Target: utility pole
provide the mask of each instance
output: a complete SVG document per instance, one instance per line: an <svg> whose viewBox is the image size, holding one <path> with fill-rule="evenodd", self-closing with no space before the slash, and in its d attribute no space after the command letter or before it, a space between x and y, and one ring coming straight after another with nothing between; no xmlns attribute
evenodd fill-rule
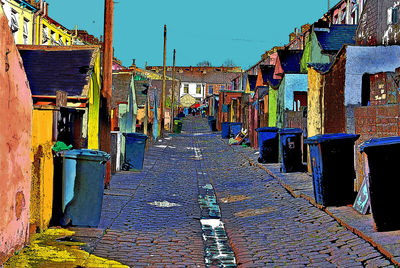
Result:
<svg viewBox="0 0 400 268"><path fill-rule="evenodd" d="M163 62L163 79L162 90L161 109L160 121L161 125L159 129L164 130L164 122L165 114L164 116L165 110L164 112L166 100L166 94L165 90L166 86L165 84L166 76L166 44L167 32L167 28L165 24L164 27L164 43Z"/></svg>
<svg viewBox="0 0 400 268"><path fill-rule="evenodd" d="M145 84L146 90L146 97L145 110L144 127L144 134L147 135L148 135L148 124L149 106L149 94L150 94L149 90L151 86L151 80L146 86Z"/></svg>
<svg viewBox="0 0 400 268"><path fill-rule="evenodd" d="M172 100L171 117L171 121L170 119L171 124L170 131L172 131L174 126L174 115L175 97L175 63L176 51L174 48L173 55L173 71L172 88Z"/></svg>
<svg viewBox="0 0 400 268"><path fill-rule="evenodd" d="M112 72L113 44L113 0L105 0L104 27L103 59L103 82L101 94L100 111L100 149L110 154L111 150L111 108L112 86ZM105 183L105 187L109 187L111 176L111 165L109 160L106 165Z"/></svg>
<svg viewBox="0 0 400 268"><path fill-rule="evenodd" d="M330 9L330 0L328 0L328 12Z"/></svg>

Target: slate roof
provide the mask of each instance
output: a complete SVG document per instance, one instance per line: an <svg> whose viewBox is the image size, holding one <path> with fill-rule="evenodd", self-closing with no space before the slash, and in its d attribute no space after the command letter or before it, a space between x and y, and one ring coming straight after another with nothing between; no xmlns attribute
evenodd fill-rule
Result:
<svg viewBox="0 0 400 268"><path fill-rule="evenodd" d="M154 88L157 88L157 97L158 101L160 101L162 97L162 85L163 81L161 80L152 80L151 82L151 86L149 100L150 98L151 105L153 105L154 99ZM166 91L165 89L166 95L166 96L170 96L172 91L172 80L166 80L166 86L165 84ZM179 101L179 89L180 83L177 81L175 81L175 102L178 103Z"/></svg>
<svg viewBox="0 0 400 268"><path fill-rule="evenodd" d="M286 50L278 50L278 55L281 65L281 66L285 73L300 73L300 62L303 54L303 50L288 50L284 49Z"/></svg>
<svg viewBox="0 0 400 268"><path fill-rule="evenodd" d="M322 73L323 73L329 70L329 69L332 64L333 63L328 63L324 64L320 63L308 63L308 65L312 67L316 70Z"/></svg>
<svg viewBox="0 0 400 268"><path fill-rule="evenodd" d="M272 87L276 87L279 84L280 80L276 79L273 78L274 74L275 66L273 65L260 65L260 68L264 84L269 83Z"/></svg>
<svg viewBox="0 0 400 268"><path fill-rule="evenodd" d="M256 86L257 80L257 75L248 75L248 79L250 87L250 90L253 91L254 91Z"/></svg>
<svg viewBox="0 0 400 268"><path fill-rule="evenodd" d="M357 25L332 25L328 28L322 28L324 29L315 28L313 29L321 46L323 51L328 52L335 52L339 51L343 44L355 44L355 36L357 28Z"/></svg>
<svg viewBox="0 0 400 268"><path fill-rule="evenodd" d="M97 54L98 48L67 49L63 50L59 48L53 49L46 47L40 49L27 47L21 46L19 49L30 86L32 95L55 96L57 90L68 92L68 96L86 96L90 83L90 77L94 63L93 59Z"/></svg>
<svg viewBox="0 0 400 268"><path fill-rule="evenodd" d="M112 76L112 93L111 104L113 108L116 107L119 102L127 102L129 97L130 85L132 77L132 73L128 72L124 73L113 73Z"/></svg>
<svg viewBox="0 0 400 268"><path fill-rule="evenodd" d="M136 100L138 107L144 107L146 103L146 95L141 92L146 89L143 85L144 84L149 82L146 81L134 81L135 86Z"/></svg>
<svg viewBox="0 0 400 268"><path fill-rule="evenodd" d="M178 79L182 81L183 82L200 83L219 84L230 84L233 79L237 77L240 73L234 72L216 72L218 71L212 72L208 72L204 73L195 71L191 72L184 72L182 73L176 72L176 79ZM171 77L172 77L172 71L167 71L166 74Z"/></svg>

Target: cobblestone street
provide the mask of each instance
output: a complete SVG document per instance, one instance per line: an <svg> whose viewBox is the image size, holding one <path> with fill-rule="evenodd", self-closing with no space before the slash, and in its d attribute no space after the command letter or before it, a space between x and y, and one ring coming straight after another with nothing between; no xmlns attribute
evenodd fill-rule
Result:
<svg viewBox="0 0 400 268"><path fill-rule="evenodd" d="M338 224L334 219L302 198L295 198L262 169L253 165L230 147L220 138L220 134L209 132L206 119L190 117L183 120L183 134L172 134L151 146L145 155L145 166L142 172L123 172L113 176L110 189L106 190L103 203L102 217L98 232L91 236L87 234L88 250L98 256L118 261L129 266L140 267L149 265L155 267L198 267L211 266L268 267L272 266L357 267L374 267L391 266L392 264L368 243ZM221 220L217 229L202 224L201 219Z"/></svg>

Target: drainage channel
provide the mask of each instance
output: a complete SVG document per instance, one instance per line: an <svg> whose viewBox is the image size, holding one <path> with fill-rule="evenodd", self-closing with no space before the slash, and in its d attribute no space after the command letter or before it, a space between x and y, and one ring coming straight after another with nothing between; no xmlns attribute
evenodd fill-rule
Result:
<svg viewBox="0 0 400 268"><path fill-rule="evenodd" d="M193 147L194 153L194 159L197 160L198 187L199 193L198 200L201 210L201 217L200 222L201 224L205 255L205 261L206 267L216 266L221 267L237 267L234 253L229 243L229 239L225 230L223 221L221 219L221 213L215 194L214 188L205 172L205 166L201 151L195 143Z"/></svg>

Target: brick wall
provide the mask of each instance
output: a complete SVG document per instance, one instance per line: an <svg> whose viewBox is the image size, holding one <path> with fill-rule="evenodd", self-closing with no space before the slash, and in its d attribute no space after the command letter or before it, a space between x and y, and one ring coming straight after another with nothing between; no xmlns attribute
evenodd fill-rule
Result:
<svg viewBox="0 0 400 268"><path fill-rule="evenodd" d="M400 3L396 0L369 0L366 4L363 14L360 20L359 27L357 31L356 38L356 43L359 45L390 45L399 44L399 40L398 36L400 32L400 22L399 17L397 23L388 23L388 9L395 8L400 12Z"/></svg>
<svg viewBox="0 0 400 268"><path fill-rule="evenodd" d="M346 54L344 49L337 60L336 64L333 65L332 70L325 74L324 101L324 121L323 123L324 133L346 133L346 122L344 100L345 78Z"/></svg>
<svg viewBox="0 0 400 268"><path fill-rule="evenodd" d="M396 104L391 105L369 106L355 107L354 110L355 132L361 136L356 143L356 162L357 184L357 190L360 186L364 175L362 156L357 149L362 142L374 137L379 137L396 136L400 135L400 121L399 117L400 109L400 105Z"/></svg>

